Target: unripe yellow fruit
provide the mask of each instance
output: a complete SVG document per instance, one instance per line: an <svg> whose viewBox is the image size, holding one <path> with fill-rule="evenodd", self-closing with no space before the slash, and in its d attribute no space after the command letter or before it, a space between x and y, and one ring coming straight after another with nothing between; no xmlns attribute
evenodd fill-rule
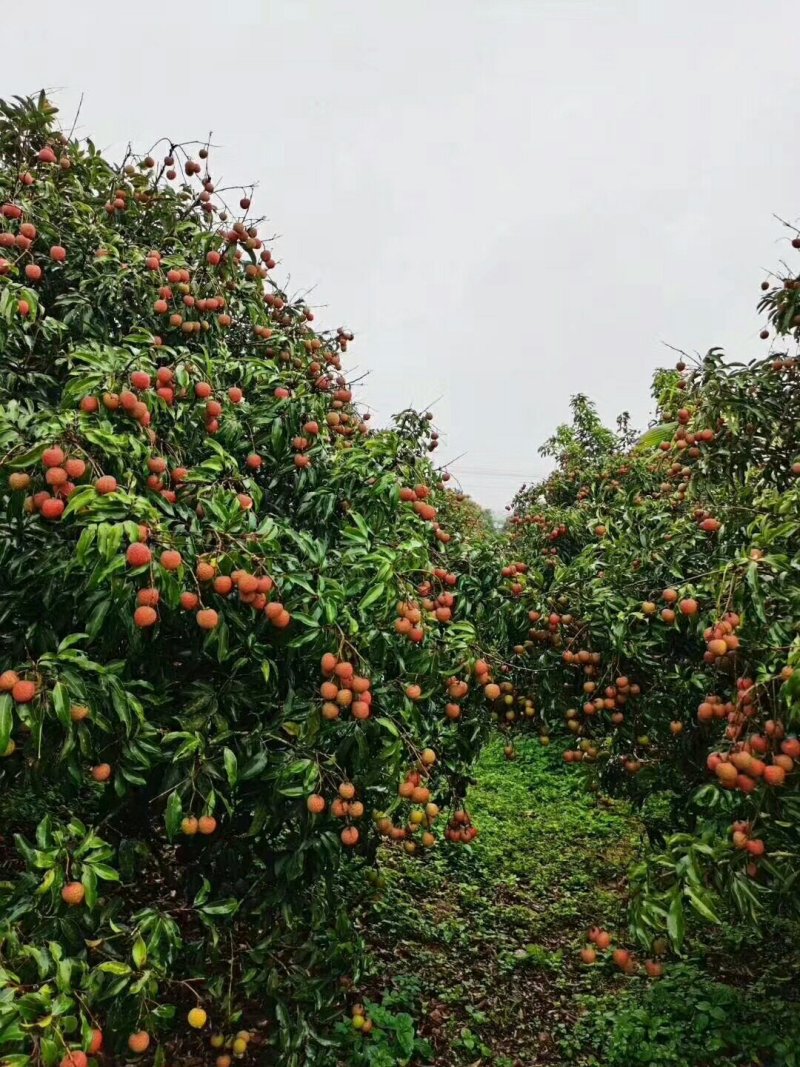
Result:
<svg viewBox="0 0 800 1067"><path fill-rule="evenodd" d="M188 1012L187 1021L192 1028L199 1029L203 1028L207 1021L207 1014L205 1010L199 1007L195 1007Z"/></svg>

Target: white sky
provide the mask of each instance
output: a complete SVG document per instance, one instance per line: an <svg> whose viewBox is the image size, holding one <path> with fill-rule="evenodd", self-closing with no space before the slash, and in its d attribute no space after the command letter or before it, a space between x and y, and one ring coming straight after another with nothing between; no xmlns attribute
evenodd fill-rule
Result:
<svg viewBox="0 0 800 1067"><path fill-rule="evenodd" d="M253 206L281 236L274 248L297 289L311 288L321 325L348 324L358 335L348 355L350 369L371 370L358 392L381 420L407 405L434 402L443 461L465 453L453 469L478 501L500 511L520 482L545 472L535 449L565 415L571 393L588 392L609 421L624 408L643 426L650 412L649 383L652 368L673 361L662 340L696 351L720 344L737 360L761 354L755 308L762 271L793 255L771 213L794 219L800 211L799 4L784 0L758 5L746 0L404 0L307 0L110 4L105 0L39 0L33 33L26 15L3 54L0 96L51 88L66 120L84 92L79 129L114 154L129 140L144 151L162 134L182 141L215 133L214 179L260 183Z"/></svg>

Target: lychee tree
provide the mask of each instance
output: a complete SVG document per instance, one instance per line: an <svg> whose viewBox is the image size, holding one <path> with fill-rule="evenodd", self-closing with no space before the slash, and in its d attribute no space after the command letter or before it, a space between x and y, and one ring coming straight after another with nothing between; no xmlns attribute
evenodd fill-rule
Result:
<svg viewBox="0 0 800 1067"><path fill-rule="evenodd" d="M509 730L528 720L547 743L553 734L566 740L565 761L581 764L592 787L627 796L639 804L651 835L651 858L633 872L632 933L650 948L666 932L680 951L689 919L718 922L731 913L754 925L800 914L797 895L800 728L798 693L800 575L800 411L797 387L800 361L786 350L786 315L771 314L779 334L771 356L744 364L727 363L716 349L690 366L687 356L653 379L659 418L637 439L623 418L616 432L603 428L585 397L574 401L572 425L562 427L546 445L557 466L546 482L520 491L513 505L505 570L506 592L517 618L512 677L516 701L534 710L507 721ZM795 286L771 288L766 307L782 306Z"/></svg>
<svg viewBox="0 0 800 1067"><path fill-rule="evenodd" d="M0 104L0 566L0 794L4 880L0 884L0 1050L4 1063L80 1066L102 1046L114 1057L179 1063L212 1043L222 1057L264 1057L267 1044L281 1063L326 1062L324 1035L341 976L357 977L356 945L344 912L347 865L373 861L380 836L418 857L443 837L462 843L475 834L461 801L490 717L468 679L477 653L473 605L488 619L495 590L491 536L470 539L475 514L458 521L460 502L427 458L437 442L429 417L405 411L392 429L371 433L340 368L351 333L315 331L312 310L273 282L275 262L251 208L251 189L215 189L207 145L166 144L155 154L111 163L91 144L61 134L45 96Z"/></svg>

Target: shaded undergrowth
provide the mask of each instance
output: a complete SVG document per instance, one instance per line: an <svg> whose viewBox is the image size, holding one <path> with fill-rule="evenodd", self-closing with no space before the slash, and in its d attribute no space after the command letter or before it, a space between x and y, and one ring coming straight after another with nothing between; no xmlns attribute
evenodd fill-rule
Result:
<svg viewBox="0 0 800 1067"><path fill-rule="evenodd" d="M755 964L750 951L746 966L737 965L736 926L712 933L691 959L666 961L663 979L622 975L608 958L591 967L581 964L579 953L589 927L598 924L611 929L623 944L627 869L645 847L641 823L626 805L587 793L579 772L562 764L559 754L530 741L521 742L515 761L506 761L500 739L488 747L479 764L467 804L481 835L472 846L445 848L418 863L387 857L380 887L363 914L361 931L369 947L364 993L376 1013L377 1039L355 1038L346 1062L381 1067L409 1062L447 1067L485 1064L500 1067L558 1064L621 1066L763 1064L790 1067L800 1064L800 1036L791 990L796 989L800 960L782 947L793 932L773 931L781 951L763 941L763 958ZM417 1033L412 1050L410 1015Z"/></svg>

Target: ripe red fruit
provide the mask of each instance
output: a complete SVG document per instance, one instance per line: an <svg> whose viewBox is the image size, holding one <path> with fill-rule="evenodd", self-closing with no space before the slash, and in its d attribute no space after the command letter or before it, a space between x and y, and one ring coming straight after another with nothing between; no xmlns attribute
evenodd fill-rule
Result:
<svg viewBox="0 0 800 1067"><path fill-rule="evenodd" d="M19 678L16 672L12 670L6 670L0 674L0 693L11 692L19 680Z"/></svg>
<svg viewBox="0 0 800 1067"><path fill-rule="evenodd" d="M215 574L215 568L210 564L204 561L200 561L197 565L195 573L198 580L202 582L206 582L212 580Z"/></svg>
<svg viewBox="0 0 800 1067"><path fill-rule="evenodd" d="M62 899L70 906L76 906L81 904L85 897L85 889L82 883L78 881L72 881L64 886L61 891Z"/></svg>
<svg viewBox="0 0 800 1067"><path fill-rule="evenodd" d="M142 628L148 628L156 624L158 618L157 613L154 608L147 606L139 606L134 613L134 622L137 627Z"/></svg>
<svg viewBox="0 0 800 1067"><path fill-rule="evenodd" d="M110 779L112 772L111 766L107 763L101 763L92 768L91 775L94 780L98 782L104 782Z"/></svg>
<svg viewBox="0 0 800 1067"><path fill-rule="evenodd" d="M149 587L138 590L137 597L137 605L144 606L154 607L159 603L160 597L160 592L155 588Z"/></svg>
<svg viewBox="0 0 800 1067"><path fill-rule="evenodd" d="M89 1046L87 1051L90 1055L95 1054L101 1050L103 1046L103 1032L98 1028L92 1029L92 1034Z"/></svg>
<svg viewBox="0 0 800 1067"><path fill-rule="evenodd" d="M231 387L228 391L228 396L232 403L236 404L240 403L243 399L243 393L241 389L237 387Z"/></svg>
<svg viewBox="0 0 800 1067"><path fill-rule="evenodd" d="M148 373L141 371L134 371L130 376L131 383L136 389L141 391L149 389L151 385L151 377Z"/></svg>
<svg viewBox="0 0 800 1067"><path fill-rule="evenodd" d="M63 500L56 498L48 498L42 502L41 509L41 513L42 517L48 520L53 521L59 520L65 510L65 505Z"/></svg>
<svg viewBox="0 0 800 1067"><path fill-rule="evenodd" d="M131 1051L138 1054L146 1051L150 1044L150 1035L145 1031L139 1031L130 1035L128 1039L128 1046Z"/></svg>
<svg viewBox="0 0 800 1067"><path fill-rule="evenodd" d="M36 685L33 681L27 680L18 680L13 686L11 690L12 699L19 704L26 704L31 702L34 698L36 694Z"/></svg>
<svg viewBox="0 0 800 1067"><path fill-rule="evenodd" d="M233 582L231 577L224 575L218 575L213 582L213 588L219 595L228 596L233 588Z"/></svg>
<svg viewBox="0 0 800 1067"><path fill-rule="evenodd" d="M17 305L17 309L20 316L24 318L28 316L30 312L30 306L27 300L20 300Z"/></svg>
<svg viewBox="0 0 800 1067"><path fill-rule="evenodd" d="M715 773L721 784L727 788L731 788L736 785L737 777L737 772L735 767L731 763L720 762L715 769Z"/></svg>
<svg viewBox="0 0 800 1067"><path fill-rule="evenodd" d="M56 262L65 262L67 254L66 250L63 246L57 245L53 245L50 249L50 258Z"/></svg>
<svg viewBox="0 0 800 1067"><path fill-rule="evenodd" d="M765 782L772 787L779 787L784 785L785 781L786 773L783 767L775 764L769 764L764 769L763 777Z"/></svg>
<svg viewBox="0 0 800 1067"><path fill-rule="evenodd" d="M161 554L160 561L161 565L165 570L172 571L177 571L182 564L182 558L179 552L174 550L166 550Z"/></svg>
<svg viewBox="0 0 800 1067"><path fill-rule="evenodd" d="M55 163L57 158L51 147L48 146L38 151L37 158L39 162L49 164Z"/></svg>
<svg viewBox="0 0 800 1067"><path fill-rule="evenodd" d="M152 556L152 552L148 546L140 542L134 542L128 548L126 554L126 559L129 565L135 567L143 566L151 562Z"/></svg>
<svg viewBox="0 0 800 1067"><path fill-rule="evenodd" d="M44 466L49 467L62 466L66 458L65 454L60 447L55 446L48 449L43 453L42 460Z"/></svg>
<svg viewBox="0 0 800 1067"><path fill-rule="evenodd" d="M320 814L325 811L326 803L324 797L318 794L311 794L307 799L307 808L310 813L315 814Z"/></svg>
<svg viewBox="0 0 800 1067"><path fill-rule="evenodd" d="M86 464L81 458L73 458L67 460L64 465L64 468L67 474L70 478L75 479L82 477L86 470Z"/></svg>
<svg viewBox="0 0 800 1067"><path fill-rule="evenodd" d="M629 966L631 957L629 951L625 949L619 948L614 951L613 956L614 963L621 969L625 969Z"/></svg>
<svg viewBox="0 0 800 1067"><path fill-rule="evenodd" d="M196 609L198 605L199 601L198 595L192 592L186 591L181 594L180 601L182 608L187 611Z"/></svg>
<svg viewBox="0 0 800 1067"><path fill-rule="evenodd" d="M27 264L25 268L25 275L28 280L32 282L38 282L41 278L43 273L41 267L37 264Z"/></svg>
<svg viewBox="0 0 800 1067"><path fill-rule="evenodd" d="M212 395L212 388L210 384L203 381L195 383L195 395L201 399L206 399Z"/></svg>
<svg viewBox="0 0 800 1067"><path fill-rule="evenodd" d="M88 1061L87 1056L83 1051L77 1050L72 1050L63 1056L58 1067L87 1067Z"/></svg>
<svg viewBox="0 0 800 1067"><path fill-rule="evenodd" d="M214 629L218 625L219 619L218 613L212 609L203 609L196 614L197 622L200 628L206 630Z"/></svg>
<svg viewBox="0 0 800 1067"><path fill-rule="evenodd" d="M207 263L212 266L215 266L219 264L222 258L220 253L216 250L212 250L207 253L206 258Z"/></svg>
<svg viewBox="0 0 800 1067"><path fill-rule="evenodd" d="M94 481L95 489L102 495L106 495L115 492L117 489L117 483L115 478L111 476L103 476Z"/></svg>
<svg viewBox="0 0 800 1067"><path fill-rule="evenodd" d="M99 409L99 402L97 397L87 395L82 398L79 405L81 410L85 413L96 413Z"/></svg>
<svg viewBox="0 0 800 1067"><path fill-rule="evenodd" d="M357 828L353 826L347 826L341 832L340 837L343 844L348 847L352 847L357 844L360 836Z"/></svg>

